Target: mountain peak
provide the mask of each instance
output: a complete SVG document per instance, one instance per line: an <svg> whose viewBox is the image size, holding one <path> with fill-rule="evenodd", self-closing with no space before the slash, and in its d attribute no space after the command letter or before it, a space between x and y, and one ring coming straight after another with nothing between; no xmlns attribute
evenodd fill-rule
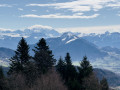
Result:
<svg viewBox="0 0 120 90"><path fill-rule="evenodd" d="M63 41L67 44L79 38L80 37L77 37L74 33L70 32L65 32L67 33L63 33L61 37L62 41Z"/></svg>
<svg viewBox="0 0 120 90"><path fill-rule="evenodd" d="M67 38L65 37L69 38L75 36L75 34L71 32L67 32L63 33L61 37L63 38ZM77 36L76 35L76 37L77 37Z"/></svg>

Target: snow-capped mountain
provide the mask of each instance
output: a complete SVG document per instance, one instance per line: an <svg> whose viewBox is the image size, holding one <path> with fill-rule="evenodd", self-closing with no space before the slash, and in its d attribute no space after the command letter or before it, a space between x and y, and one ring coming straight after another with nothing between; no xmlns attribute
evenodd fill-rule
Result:
<svg viewBox="0 0 120 90"><path fill-rule="evenodd" d="M52 51L53 51L53 53L57 59L61 56L64 57L68 51L70 53L73 60L80 60L84 57L83 56L87 55L88 58L92 60L95 60L97 58L101 58L107 55L107 53L100 50L97 46L92 43L87 41L87 40L80 38L74 35L73 33L68 32L66 33L65 33L59 37L55 38L50 38L46 39L47 43ZM34 45L32 45L31 47L32 49Z"/></svg>
<svg viewBox="0 0 120 90"><path fill-rule="evenodd" d="M45 38L57 37L60 36L60 33L59 33L52 28L53 27L39 25L35 25L33 26L32 26L22 30L13 30L5 29L7 30L0 29L0 47L5 47L13 49L15 49L19 40L22 38L20 37L25 37L27 41L29 44L33 44L37 42L40 38L44 37Z"/></svg>
<svg viewBox="0 0 120 90"><path fill-rule="evenodd" d="M117 48L120 48L120 33L119 32L115 32L111 33L109 32L107 32L103 34L97 34L99 35L94 34L90 34L86 36L81 37L91 42L100 47L104 47L109 46Z"/></svg>

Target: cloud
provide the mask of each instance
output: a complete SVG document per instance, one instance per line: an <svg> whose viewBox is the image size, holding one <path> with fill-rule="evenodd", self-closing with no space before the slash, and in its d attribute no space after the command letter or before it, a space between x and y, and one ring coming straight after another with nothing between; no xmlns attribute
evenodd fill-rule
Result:
<svg viewBox="0 0 120 90"><path fill-rule="evenodd" d="M0 7L12 7L12 5L4 4L0 4Z"/></svg>
<svg viewBox="0 0 120 90"><path fill-rule="evenodd" d="M18 8L18 10L23 11L23 9L22 8Z"/></svg>
<svg viewBox="0 0 120 90"><path fill-rule="evenodd" d="M97 11L105 7L109 7L114 6L116 5L110 5L114 3L117 4L119 3L118 0L93 0L95 1L91 0L76 0L74 1L61 3L57 3L45 4L28 4L25 6L32 6L47 7L52 7L56 9L64 9L69 10L73 12L82 12L85 11L83 12L88 11L94 10L92 11Z"/></svg>
<svg viewBox="0 0 120 90"><path fill-rule="evenodd" d="M97 34L101 33L105 33L106 31L113 32L120 32L120 25L113 25L109 26L100 26L86 27L80 27L66 28L57 28L55 29L59 32L65 32L69 31L74 32L87 33L85 34L93 33L97 33Z"/></svg>
<svg viewBox="0 0 120 90"><path fill-rule="evenodd" d="M120 2L116 2L114 3L109 4L106 6L116 8L120 8Z"/></svg>
<svg viewBox="0 0 120 90"><path fill-rule="evenodd" d="M13 31L15 30L11 29L0 28L0 31Z"/></svg>
<svg viewBox="0 0 120 90"><path fill-rule="evenodd" d="M52 30L53 28L49 26L38 25L34 25L30 27L27 28L32 30L33 29L42 29L40 28L44 29L47 29Z"/></svg>
<svg viewBox="0 0 120 90"><path fill-rule="evenodd" d="M56 18L69 19L76 19L74 18L87 19L94 18L100 15L98 14L94 14L90 16L80 15L80 13L76 13L78 14L70 15L66 15L56 14L42 15L29 14L25 15L21 15L20 17L34 18Z"/></svg>
<svg viewBox="0 0 120 90"><path fill-rule="evenodd" d="M32 10L32 12L36 12L38 10Z"/></svg>

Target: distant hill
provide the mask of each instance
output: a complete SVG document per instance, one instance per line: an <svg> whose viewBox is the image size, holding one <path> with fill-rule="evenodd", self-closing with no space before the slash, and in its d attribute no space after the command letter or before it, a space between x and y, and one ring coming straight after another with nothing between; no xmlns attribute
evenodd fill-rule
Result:
<svg viewBox="0 0 120 90"><path fill-rule="evenodd" d="M118 48L107 46L105 47L100 48L104 51L109 52L113 52L117 54L120 54L120 49Z"/></svg>
<svg viewBox="0 0 120 90"><path fill-rule="evenodd" d="M9 58L13 56L14 54L14 50L8 48L0 47L0 57L3 58Z"/></svg>
<svg viewBox="0 0 120 90"><path fill-rule="evenodd" d="M110 71L102 69L95 68L94 70L97 76L100 80L104 77L106 78L110 86L114 87L119 86L120 86L120 76Z"/></svg>
<svg viewBox="0 0 120 90"><path fill-rule="evenodd" d="M13 50L6 48L0 47L0 65L4 66L8 66L10 62L9 60L14 54L14 50Z"/></svg>

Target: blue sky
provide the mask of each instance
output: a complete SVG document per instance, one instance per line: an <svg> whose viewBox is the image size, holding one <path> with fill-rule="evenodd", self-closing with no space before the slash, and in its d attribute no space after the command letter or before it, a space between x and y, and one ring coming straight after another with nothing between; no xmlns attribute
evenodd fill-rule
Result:
<svg viewBox="0 0 120 90"><path fill-rule="evenodd" d="M82 32L102 32L107 30L114 31L120 31L120 0L0 0L0 28L15 29L19 29L28 27L34 25L41 25L50 26L62 32L67 31L72 31L77 32L75 31Z"/></svg>

